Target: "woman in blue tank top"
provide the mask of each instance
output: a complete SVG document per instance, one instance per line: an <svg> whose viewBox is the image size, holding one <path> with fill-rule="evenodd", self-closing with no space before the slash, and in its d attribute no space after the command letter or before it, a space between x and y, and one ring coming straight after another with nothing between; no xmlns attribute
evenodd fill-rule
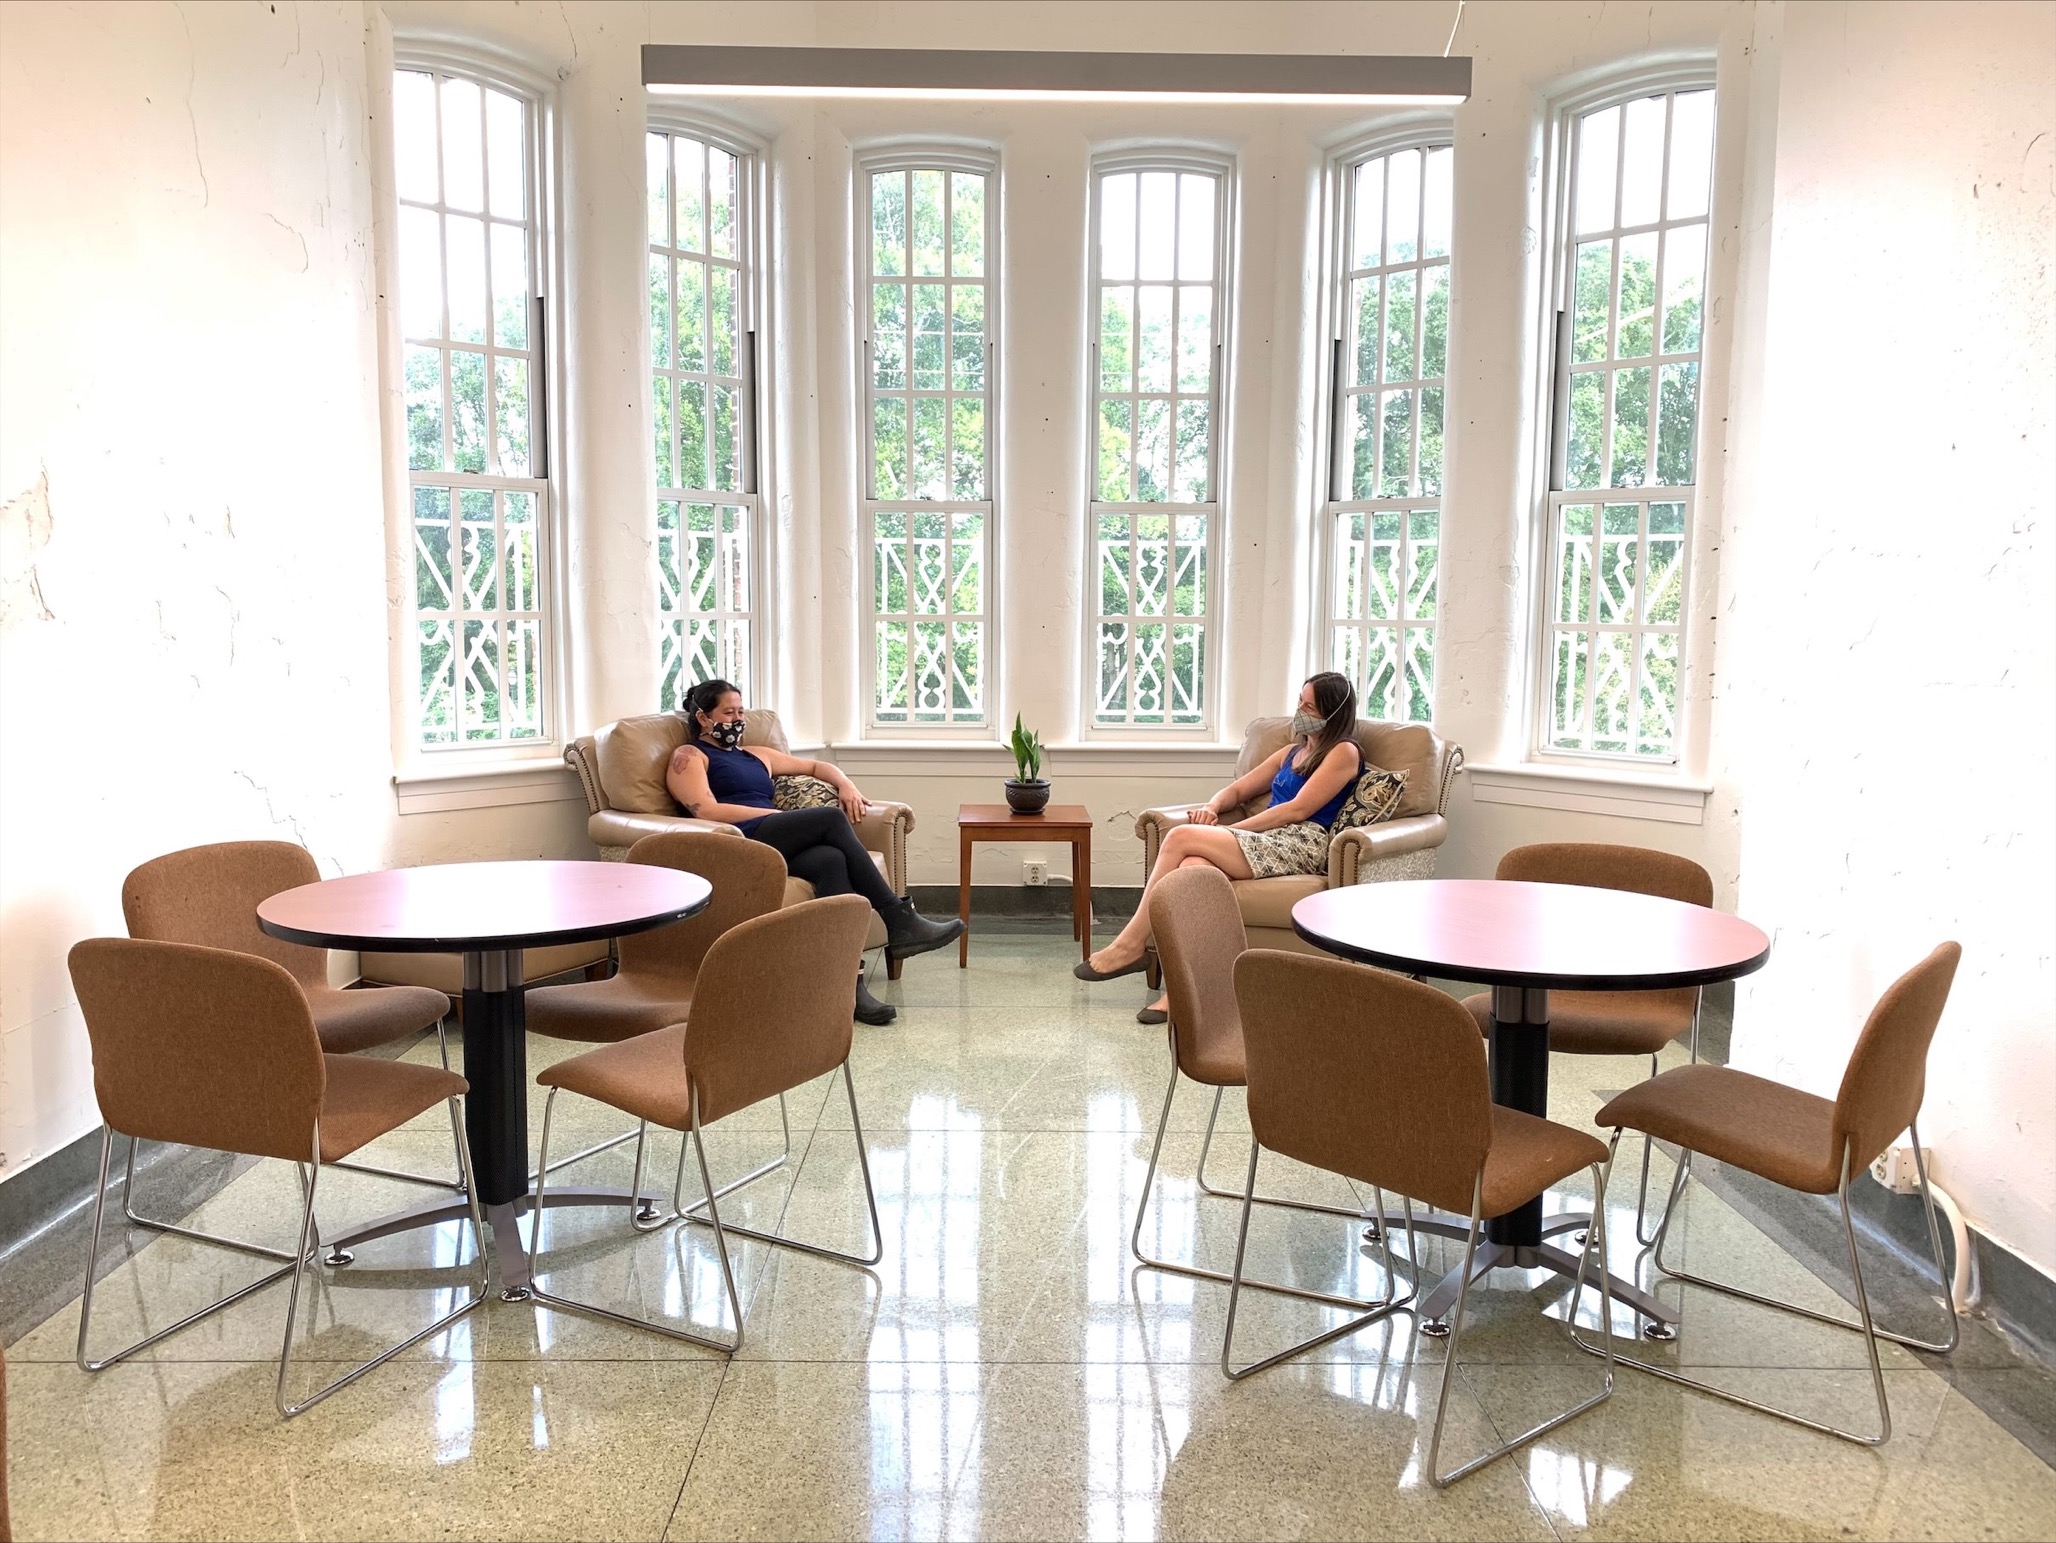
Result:
<svg viewBox="0 0 2056 1543"><path fill-rule="evenodd" d="M1289 743L1201 806L1188 811L1188 822L1168 832L1133 918L1112 942L1073 969L1078 978L1096 982L1143 970L1149 933L1146 902L1159 876L1195 862L1217 867L1234 880L1325 872L1332 825L1362 771L1362 757L1356 741L1356 694L1347 677L1328 671L1307 679L1300 692ZM1225 826L1220 818L1268 790L1271 802L1263 809ZM1145 1022L1165 1021L1161 999L1138 1016Z"/></svg>
<svg viewBox="0 0 2056 1543"><path fill-rule="evenodd" d="M888 959L900 959L947 945L965 930L962 920L935 921L918 914L911 901L896 894L856 835L852 822L863 819L867 804L856 786L831 762L800 759L767 746L743 746L744 710L740 691L728 681L710 680L692 687L684 706L696 735L675 752L667 772L667 788L689 816L734 824L749 838L770 845L785 858L788 873L811 884L817 897L855 893L864 896L885 921ZM773 776L812 776L834 787L839 806L777 812L773 795ZM869 994L860 973L855 1016L867 1024L891 1023L896 1010Z"/></svg>

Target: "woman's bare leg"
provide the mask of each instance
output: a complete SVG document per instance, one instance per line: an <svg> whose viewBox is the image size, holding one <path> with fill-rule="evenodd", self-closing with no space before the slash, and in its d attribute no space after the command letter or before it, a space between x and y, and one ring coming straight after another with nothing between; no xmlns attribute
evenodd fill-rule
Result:
<svg viewBox="0 0 2056 1543"><path fill-rule="evenodd" d="M1165 839L1134 916L1111 943L1091 956L1092 967L1102 972L1123 967L1141 957L1149 936L1147 900L1159 877L1180 867L1202 865L1216 867L1233 879L1247 879L1254 876L1232 831L1219 827L1185 825L1174 828Z"/></svg>

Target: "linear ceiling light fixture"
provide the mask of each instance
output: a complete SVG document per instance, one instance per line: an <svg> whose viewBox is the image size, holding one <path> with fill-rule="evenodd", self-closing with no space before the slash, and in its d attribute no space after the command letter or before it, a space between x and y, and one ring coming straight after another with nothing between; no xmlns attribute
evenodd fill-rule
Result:
<svg viewBox="0 0 2056 1543"><path fill-rule="evenodd" d="M670 45L643 45L643 75L647 90L659 94L1083 102L1189 102L1273 104L1458 105L1470 96L1471 61L1468 57L1245 55Z"/></svg>

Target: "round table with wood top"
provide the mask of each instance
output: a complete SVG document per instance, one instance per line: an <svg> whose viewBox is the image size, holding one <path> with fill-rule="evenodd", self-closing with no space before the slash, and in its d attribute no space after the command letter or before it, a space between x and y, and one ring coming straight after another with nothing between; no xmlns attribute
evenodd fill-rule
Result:
<svg viewBox="0 0 2056 1543"><path fill-rule="evenodd" d="M711 885L700 876L664 867L630 863L542 860L453 863L354 875L297 887L267 898L257 908L259 925L271 936L316 947L462 955L464 1074L470 1085L464 1118L478 1198L493 1228L496 1271L504 1300L525 1299L531 1272L516 1220L530 1195L523 950L635 934L693 916L711 901ZM459 1201L410 1208L329 1240L337 1262L349 1244L466 1216L464 1203ZM549 1204L625 1204L626 1190L550 1188Z"/></svg>
<svg viewBox="0 0 2056 1543"><path fill-rule="evenodd" d="M1550 989L1605 991L1696 987L1745 976L1765 964L1771 943L1760 929L1733 915L1681 902L1618 890L1516 881L1431 879L1350 886L1310 895L1292 907L1293 930L1308 943L1340 957L1405 973L1483 984L1493 988L1489 1054L1491 1096L1498 1104L1547 1118ZM1540 1197L1489 1222L1474 1262L1473 1281L1494 1268L1544 1268L1575 1278L1578 1257L1546 1240L1590 1227L1589 1213L1562 1213L1544 1220ZM1615 1276L1612 1291L1663 1333L1676 1319L1654 1296ZM1425 1297L1419 1310L1424 1324L1444 1322L1461 1286L1461 1266ZM1438 1215L1419 1225L1442 1236L1466 1237L1469 1219Z"/></svg>

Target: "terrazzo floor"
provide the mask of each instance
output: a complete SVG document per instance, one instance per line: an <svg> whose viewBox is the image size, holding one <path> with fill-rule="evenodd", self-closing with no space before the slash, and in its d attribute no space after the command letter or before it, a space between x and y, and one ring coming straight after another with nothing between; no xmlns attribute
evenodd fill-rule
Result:
<svg viewBox="0 0 2056 1543"><path fill-rule="evenodd" d="M884 1233L884 1261L869 1272L747 1243L736 1249L748 1340L734 1360L575 1315L496 1300L297 1419L281 1422L270 1401L286 1293L277 1287L95 1377L72 1365L76 1302L8 1348L13 1519L18 1538L924 1538L2046 1538L2056 1533L2056 1474L1937 1373L1892 1346L1884 1359L1896 1431L1881 1450L1847 1446L1623 1369L1612 1401L1443 1493L1423 1474L1445 1350L1405 1313L1236 1386L1218 1368L1226 1288L1134 1266L1127 1243L1169 1067L1162 1030L1138 1027L1139 980L1087 987L1069 976L1076 946L1061 937L979 937L966 972L943 950L875 989L902 1008L895 1026L859 1030L853 1063ZM1563 1282L1503 1271L1471 1299L1442 1458L1456 1462L1597 1388L1598 1365L1567 1342ZM1853 1423L1874 1413L1859 1339L1692 1291L1675 1344L1644 1348L1735 1388ZM449 1229L372 1243L315 1286L296 1387L427 1324L465 1289L469 1243ZM619 1211L552 1212L543 1232L551 1288L624 1309L718 1320L721 1281L704 1228L632 1235ZM727 1217L848 1248L864 1241L855 1144L840 1086L825 1078L790 1098L793 1163L724 1203ZM164 1237L107 1276L95 1299L95 1346L122 1344L261 1272L259 1262ZM1193 1180L1209 1096L1188 1084L1179 1092L1146 1238L1153 1252L1227 1266L1239 1207L1197 1195ZM1708 1189L1694 1185L1676 1232L1685 1259L1820 1306L1835 1294ZM1349 1223L1321 1215L1258 1212L1249 1267L1306 1284L1376 1294L1383 1278ZM293 1173L266 1162L202 1205L192 1224L289 1246L299 1204ZM1261 1353L1338 1320L1317 1306L1251 1294L1237 1322L1237 1355ZM1603 1059L1556 1057L1551 1114L1582 1125L1635 1068ZM722 1122L709 1137L718 1182L778 1153L778 1111L769 1104ZM321 1219L331 1230L421 1194L333 1170L322 1178ZM438 1172L452 1161L447 1126L430 1115L372 1148L368 1159ZM1267 1157L1264 1188L1350 1206L1366 1200L1343 1180ZM1241 1103L1229 1094L1208 1177L1231 1188L1248 1151ZM619 1116L560 1098L557 1141L584 1144L619 1130ZM1632 1176L1626 1163L1609 1205L1617 1271L1632 1267ZM581 1165L592 1182L627 1182L628 1147ZM1424 1274L1438 1279L1457 1247L1423 1240ZM574 1048L533 1040L530 1070Z"/></svg>

